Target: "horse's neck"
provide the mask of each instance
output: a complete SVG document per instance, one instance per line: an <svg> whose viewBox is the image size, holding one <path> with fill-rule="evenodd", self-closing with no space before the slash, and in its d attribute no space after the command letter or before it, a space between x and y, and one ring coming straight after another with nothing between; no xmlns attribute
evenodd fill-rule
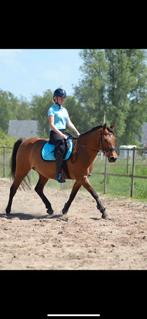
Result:
<svg viewBox="0 0 147 319"><path fill-rule="evenodd" d="M94 150L96 150L98 153L98 149L100 142L99 144L100 129L98 129L93 131L92 131L82 135L81 136L79 139L79 145L85 145L89 151Z"/></svg>
<svg viewBox="0 0 147 319"><path fill-rule="evenodd" d="M94 130L94 131L86 133L86 134L81 135L77 142L76 146L75 147L75 157L77 158L79 155L82 160L85 153L84 162L87 160L87 163L88 165L94 161L99 150L99 148L98 150L100 144L99 141L99 134L97 130ZM82 154L83 156L81 156Z"/></svg>

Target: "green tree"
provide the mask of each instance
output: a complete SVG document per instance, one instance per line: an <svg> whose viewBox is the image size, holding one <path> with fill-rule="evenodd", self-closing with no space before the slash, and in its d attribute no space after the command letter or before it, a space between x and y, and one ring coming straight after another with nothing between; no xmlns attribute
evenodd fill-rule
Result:
<svg viewBox="0 0 147 319"><path fill-rule="evenodd" d="M147 67L145 63L145 51L140 49L107 49L103 50L95 49L85 49L81 51L81 56L83 59L83 64L81 68L84 76L80 82L79 86L75 87L75 95L83 109L83 116L85 123L85 129L102 123L105 117L108 124L112 123L116 123L118 143L134 143L139 138L143 122L146 120L147 116L145 111L147 99Z"/></svg>
<svg viewBox="0 0 147 319"><path fill-rule="evenodd" d="M5 91L1 90L0 91L0 129L4 131L6 133L8 132L8 128L9 120L14 118L15 119L16 119L17 109L18 99L10 92Z"/></svg>
<svg viewBox="0 0 147 319"><path fill-rule="evenodd" d="M49 106L53 103L51 90L47 90L42 96L37 95L33 96L31 103L32 119L38 121L39 129L39 135L46 137L50 136L49 135L49 129L48 118L47 114Z"/></svg>
<svg viewBox="0 0 147 319"><path fill-rule="evenodd" d="M107 72L108 66L105 58L105 54L104 50L90 49L83 49L80 54L84 62L82 67L81 65L81 70L83 73L83 78L81 81L79 86L75 87L75 95L81 105L83 109L84 125L84 129L86 130L90 128L103 122L104 117L106 108L106 92Z"/></svg>
<svg viewBox="0 0 147 319"><path fill-rule="evenodd" d="M132 80L133 82L132 75L130 69L130 61L127 55L127 50L123 49L106 49L105 52L109 68L108 69L108 73L107 96L108 97L107 104L107 117L110 122L114 122L118 128L117 131L118 140L120 140L126 129L126 120L128 113L130 105L129 96L129 92L133 85Z"/></svg>
<svg viewBox="0 0 147 319"><path fill-rule="evenodd" d="M9 147L13 147L14 144L16 140L16 138L8 135L9 134L4 133L4 131L0 129L0 147L6 146Z"/></svg>
<svg viewBox="0 0 147 319"><path fill-rule="evenodd" d="M79 131L80 132L82 133L84 131L85 121L83 114L83 108L82 108L80 103L76 100L74 96L68 96L65 100L64 105L67 110L68 110L71 121L72 121Z"/></svg>
<svg viewBox="0 0 147 319"><path fill-rule="evenodd" d="M16 114L16 119L21 120L30 120L32 117L32 110L30 106L30 102L29 104L28 101L22 97L18 102L17 104L16 111L17 109Z"/></svg>
<svg viewBox="0 0 147 319"><path fill-rule="evenodd" d="M4 91L0 90L0 129L7 133L8 131L9 120L14 120L16 119L21 120L30 119L31 117L31 109L29 104L26 99L22 98L20 100L14 96L11 92L7 91Z"/></svg>
<svg viewBox="0 0 147 319"><path fill-rule="evenodd" d="M146 63L145 52L144 50L136 49L132 49L130 50L126 50L127 55L129 58L130 63L131 79L131 86L128 98L129 98L129 108L126 120L126 129L123 135L122 136L122 141L125 141L125 143L131 143L133 144L138 143L141 138L142 126L145 121L147 121L147 114L146 110L147 100L147 68Z"/></svg>

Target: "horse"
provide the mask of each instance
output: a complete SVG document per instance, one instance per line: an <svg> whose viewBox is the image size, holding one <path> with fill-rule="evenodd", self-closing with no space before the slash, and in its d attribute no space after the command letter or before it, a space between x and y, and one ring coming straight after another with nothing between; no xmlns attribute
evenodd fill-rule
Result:
<svg viewBox="0 0 147 319"><path fill-rule="evenodd" d="M68 160L64 161L66 168L64 171L66 179L71 179L75 181L68 200L64 205L62 212L63 215L67 213L71 204L80 188L82 186L90 193L95 200L97 205L97 209L101 212L103 218L108 220L109 216L101 202L98 195L89 182L88 176L92 169L94 161L99 151L102 151L105 156L107 157L109 162L115 162L118 156L115 148L116 138L114 134L114 128L105 124L94 127L73 140L74 144L72 156ZM13 182L10 188L9 198L6 210L6 215L10 215L13 198L20 184L24 182L27 175L31 169L35 170L39 175L39 179L35 187L35 190L45 205L48 214L51 216L54 212L51 204L43 192L44 187L48 180L49 179L55 179L56 173L56 166L55 161L44 161L41 156L41 150L43 146L47 141L46 139L38 137L33 137L25 139L19 138L14 144L11 157L11 175L13 178Z"/></svg>

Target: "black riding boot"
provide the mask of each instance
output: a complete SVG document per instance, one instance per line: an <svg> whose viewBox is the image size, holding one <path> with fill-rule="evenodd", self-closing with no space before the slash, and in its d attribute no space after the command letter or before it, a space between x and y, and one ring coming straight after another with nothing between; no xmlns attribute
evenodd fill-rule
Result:
<svg viewBox="0 0 147 319"><path fill-rule="evenodd" d="M56 154L56 178L55 178L58 182L63 183L65 182L65 178L64 180L62 169L63 159L64 154L62 154L62 153L58 151Z"/></svg>

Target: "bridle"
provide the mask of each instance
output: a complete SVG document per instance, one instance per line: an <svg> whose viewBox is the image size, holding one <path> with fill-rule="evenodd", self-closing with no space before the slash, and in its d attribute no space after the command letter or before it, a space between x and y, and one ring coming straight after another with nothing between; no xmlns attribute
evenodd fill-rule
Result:
<svg viewBox="0 0 147 319"><path fill-rule="evenodd" d="M110 152L116 151L116 148L114 147L109 147L105 148L104 146L103 137L103 135L101 131L100 138L101 149L104 154Z"/></svg>

